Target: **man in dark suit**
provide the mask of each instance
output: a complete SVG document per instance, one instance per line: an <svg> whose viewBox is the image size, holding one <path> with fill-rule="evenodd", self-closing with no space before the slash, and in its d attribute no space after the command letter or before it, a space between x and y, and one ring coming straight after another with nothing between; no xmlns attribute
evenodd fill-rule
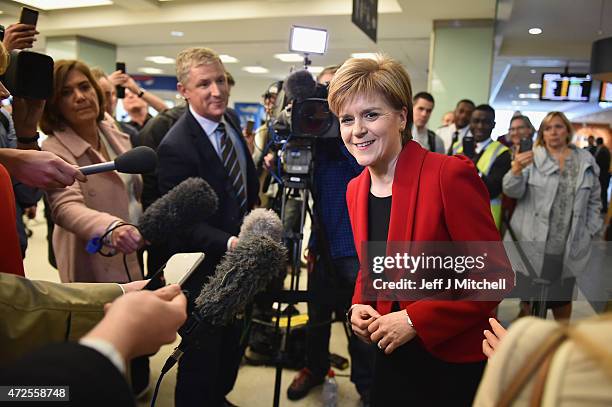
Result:
<svg viewBox="0 0 612 407"><path fill-rule="evenodd" d="M222 62L214 51L204 48L189 48L178 54L177 63L178 90L188 102L188 108L164 138L158 149L158 182L160 193L165 193L188 177L200 177L207 181L217 194L219 201L217 213L205 222L194 225L186 231L188 238L174 243L168 254L179 251L202 251L206 253L206 258L186 288L190 293L190 300L194 299L226 251L233 249L238 241L237 236L244 214L256 205L259 186L252 160L239 126L226 112L229 92L226 75ZM215 407L230 404L224 398L234 385L243 350L240 342L242 322L237 321L232 325L199 335L194 344L179 361L175 399L176 407L199 405Z"/></svg>
<svg viewBox="0 0 612 407"><path fill-rule="evenodd" d="M608 189L610 181L610 171L611 155L609 150L605 144L603 138L598 137L596 141L597 147L594 155L596 162L600 169L599 179L601 188L602 213L606 213L608 208Z"/></svg>

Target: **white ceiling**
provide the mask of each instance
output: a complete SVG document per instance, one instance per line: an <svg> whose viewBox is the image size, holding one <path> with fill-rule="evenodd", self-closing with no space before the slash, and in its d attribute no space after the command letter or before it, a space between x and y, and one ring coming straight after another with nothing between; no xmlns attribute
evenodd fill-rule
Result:
<svg viewBox="0 0 612 407"><path fill-rule="evenodd" d="M528 88L529 83L539 80L541 70L562 70L568 61L572 69L587 71L591 43L595 38L612 35L612 0L418 0L379 0L378 44L374 43L351 22L352 0L178 0L170 1L142 0L114 0L114 5L47 11L41 11L38 27L41 34L36 49L44 51L46 37L72 35L81 35L117 45L117 60L125 61L129 72L135 74L140 67L162 68L163 74L174 75L174 65L161 65L145 61L146 56L163 56L174 58L180 50L190 46L206 46L239 59L238 63L225 65L238 81L233 96L242 100L256 100L270 82L286 77L294 63L286 63L273 58L273 54L287 52L290 25L303 25L324 28L329 31L329 50L324 56L311 55L313 65L323 66L341 63L354 52L384 52L402 61L411 75L415 91L426 90L431 34L434 20L497 18L495 55L491 101L498 108L517 109L512 103L519 93L538 92ZM15 1L0 0L0 23L7 25L18 19L21 4ZM546 110L557 108L581 111L598 109L597 105L555 104L529 100L529 109ZM269 69L269 73L256 75L244 72L241 67L259 64ZM536 25L544 30L540 36L528 35L527 30ZM184 37L172 37L170 31L184 31ZM600 16L603 25L599 34Z"/></svg>
<svg viewBox="0 0 612 407"><path fill-rule="evenodd" d="M273 58L273 54L288 52L289 31L292 24L324 28L329 30L329 50L324 56L312 55L312 65L323 66L341 63L354 52L384 52L400 60L410 72L415 90L425 90L427 86L427 72L431 33L434 19L469 18L493 18L495 14L495 0L442 0L430 2L406 0L379 0L378 44L374 43L351 22L352 0L324 0L194 1L115 0L115 5L41 12L38 27L42 37L38 44L39 49L44 50L44 39L48 36L81 35L117 45L117 59L126 62L128 72L133 73L140 67L153 67L163 69L163 74L174 75L174 65L160 65L144 61L145 57L159 55L174 58L180 50L190 46L208 46L223 54L228 54L239 59L238 63L225 65L237 80L236 92L244 83L257 84L262 90L257 92L257 98L268 83L286 77L292 65ZM0 0L0 10L6 11L0 21L6 25L16 19L20 5L14 1ZM242 71L242 66L261 65L269 69L267 74L255 75ZM185 36L178 38L170 35L170 31L183 31Z"/></svg>
<svg viewBox="0 0 612 407"><path fill-rule="evenodd" d="M612 36L612 0L500 0L498 9L496 33L496 54L493 75L491 102L498 108L544 111L558 110L569 112L571 117L582 115L603 109L597 104L600 82L595 82L591 90L591 103L565 103L544 102L532 99L520 99L518 94L538 93L540 89L529 89L529 83L540 83L542 72L563 72L567 65L570 72L588 73L592 41L597 39ZM533 27L540 27L543 32L539 35L529 35L528 30Z"/></svg>

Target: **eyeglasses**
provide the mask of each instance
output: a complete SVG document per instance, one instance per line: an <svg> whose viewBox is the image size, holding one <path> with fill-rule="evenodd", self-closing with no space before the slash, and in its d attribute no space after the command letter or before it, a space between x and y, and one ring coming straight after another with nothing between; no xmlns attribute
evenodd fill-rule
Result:
<svg viewBox="0 0 612 407"><path fill-rule="evenodd" d="M510 132L508 133L516 132L520 130L525 129L528 127L523 125L522 126L514 127L510 127L508 131Z"/></svg>

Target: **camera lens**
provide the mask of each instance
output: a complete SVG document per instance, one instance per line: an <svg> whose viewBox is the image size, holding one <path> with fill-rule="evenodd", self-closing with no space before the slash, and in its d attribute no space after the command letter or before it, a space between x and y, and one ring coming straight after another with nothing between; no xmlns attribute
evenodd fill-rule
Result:
<svg viewBox="0 0 612 407"><path fill-rule="evenodd" d="M327 103L324 99L308 99L293 106L292 124L295 135L309 136L316 137L321 136L328 131L332 124L332 114Z"/></svg>

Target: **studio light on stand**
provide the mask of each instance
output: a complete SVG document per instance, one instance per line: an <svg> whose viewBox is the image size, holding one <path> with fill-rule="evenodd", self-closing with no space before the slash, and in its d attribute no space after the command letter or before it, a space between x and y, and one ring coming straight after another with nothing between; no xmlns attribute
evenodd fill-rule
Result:
<svg viewBox="0 0 612 407"><path fill-rule="evenodd" d="M322 55L326 52L328 40L328 35L327 30L323 29L298 26L292 26L291 28L289 48L291 52L301 53L304 57L304 67L306 70L311 63L311 60L307 57L311 54L317 54Z"/></svg>

